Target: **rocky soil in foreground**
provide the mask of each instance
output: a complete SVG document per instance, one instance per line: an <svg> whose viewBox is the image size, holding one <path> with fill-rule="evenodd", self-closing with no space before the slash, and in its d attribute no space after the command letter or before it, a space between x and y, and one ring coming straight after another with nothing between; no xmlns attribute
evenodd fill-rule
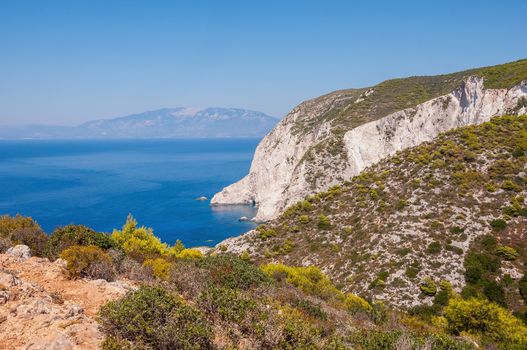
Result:
<svg viewBox="0 0 527 350"><path fill-rule="evenodd" d="M108 282L104 280L69 280L63 272L65 262L60 259L52 263L47 258L29 257L29 249L24 249L25 246L17 246L5 254L0 254L0 350L25 349L29 350L90 349L96 349L104 337L98 329L95 319L97 311L102 304L121 296L134 287L127 281Z"/></svg>

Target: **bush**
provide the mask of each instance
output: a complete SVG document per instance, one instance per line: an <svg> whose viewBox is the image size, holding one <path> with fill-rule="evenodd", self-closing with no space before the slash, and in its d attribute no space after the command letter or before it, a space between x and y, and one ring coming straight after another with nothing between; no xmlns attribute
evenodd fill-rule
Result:
<svg viewBox="0 0 527 350"><path fill-rule="evenodd" d="M314 266L302 267L293 267L277 263L279 264L268 264L261 267L266 274L278 281L282 281L284 280L299 288L305 292L323 298L321 299L338 298L340 299L344 297L341 292L334 286L326 275L318 268Z"/></svg>
<svg viewBox="0 0 527 350"><path fill-rule="evenodd" d="M495 219L490 222L491 227L496 231L502 231L506 228L507 224L505 220L501 219Z"/></svg>
<svg viewBox="0 0 527 350"><path fill-rule="evenodd" d="M444 311L444 316L447 321L449 331L457 335L463 332L488 337L494 341L499 343L512 345L527 346L527 327L518 319L513 316L510 312L494 303L485 300L473 298L467 300L452 298Z"/></svg>
<svg viewBox="0 0 527 350"><path fill-rule="evenodd" d="M107 337L102 349L117 349L112 344L130 344L135 349L212 349L212 332L210 326L200 312L178 300L161 287L154 287L144 286L136 291L128 293L122 298L102 306L98 314L98 321L101 325L101 329Z"/></svg>
<svg viewBox="0 0 527 350"><path fill-rule="evenodd" d="M527 272L525 272L524 275L519 282L520 283L518 285L520 294L525 302L523 303L527 305Z"/></svg>
<svg viewBox="0 0 527 350"><path fill-rule="evenodd" d="M37 228L20 228L13 231L11 239L14 245L19 244L23 244L28 246L31 250L32 255L41 257L45 255L48 237L41 229Z"/></svg>
<svg viewBox="0 0 527 350"><path fill-rule="evenodd" d="M450 232L454 234L462 234L464 232L464 228L457 226L453 226L450 228Z"/></svg>
<svg viewBox="0 0 527 350"><path fill-rule="evenodd" d="M46 248L46 255L52 260L57 258L64 249L73 246L96 246L105 250L114 247L114 244L111 238L108 234L97 232L83 225L69 225L62 227L60 227L53 231L49 238Z"/></svg>
<svg viewBox="0 0 527 350"><path fill-rule="evenodd" d="M501 188L508 191L520 192L524 189L521 186L510 180L507 180L502 183Z"/></svg>
<svg viewBox="0 0 527 350"><path fill-rule="evenodd" d="M410 278L412 279L416 277L418 274L420 270L420 268L415 266L409 266L405 271L405 275Z"/></svg>
<svg viewBox="0 0 527 350"><path fill-rule="evenodd" d="M281 321L282 325L282 336L276 349L293 350L312 350L322 348L319 344L320 338L320 331L311 325L305 318L300 311L295 309L286 307L282 311L282 317Z"/></svg>
<svg viewBox="0 0 527 350"><path fill-rule="evenodd" d="M503 286L494 281L485 281L485 284L483 289L483 293L489 300L505 307L507 306L507 305L505 297L505 292Z"/></svg>
<svg viewBox="0 0 527 350"><path fill-rule="evenodd" d="M301 224L305 224L309 223L310 219L308 215L300 215L299 218L299 220Z"/></svg>
<svg viewBox="0 0 527 350"><path fill-rule="evenodd" d="M436 241L431 243L430 243L427 248L427 253L432 254L439 254L441 251L441 243Z"/></svg>
<svg viewBox="0 0 527 350"><path fill-rule="evenodd" d="M4 253L13 245L10 239L4 238L0 238L0 253Z"/></svg>
<svg viewBox="0 0 527 350"><path fill-rule="evenodd" d="M430 277L426 277L422 282L419 287L422 293L423 292L425 295L430 296L434 296L437 292L437 287L435 283Z"/></svg>
<svg viewBox="0 0 527 350"><path fill-rule="evenodd" d="M154 276L158 278L163 280L167 280L168 279L171 267L171 263L162 258L157 258L155 259L148 259L144 261L143 265L144 267L152 269L152 272Z"/></svg>
<svg viewBox="0 0 527 350"><path fill-rule="evenodd" d="M301 310L311 317L321 320L327 320L327 313L321 308L320 304L316 304L308 300L304 299L297 298L292 301L291 305Z"/></svg>
<svg viewBox="0 0 527 350"><path fill-rule="evenodd" d="M349 293L348 293L344 301L346 307L350 312L354 313L363 311L364 312L370 312L374 309L372 307L367 301L360 297L356 295Z"/></svg>
<svg viewBox="0 0 527 350"><path fill-rule="evenodd" d="M509 246L498 246L496 250L497 254L507 260L512 261L517 259L519 255L517 251L513 248Z"/></svg>
<svg viewBox="0 0 527 350"><path fill-rule="evenodd" d="M218 315L222 320L239 323L244 320L248 313L256 308L256 303L252 297L239 290L229 289L231 288L217 287L212 285L201 294L200 299L200 303L207 312L212 315Z"/></svg>
<svg viewBox="0 0 527 350"><path fill-rule="evenodd" d="M257 267L251 263L231 254L224 254L226 255L208 256L198 261L197 266L210 272L210 281L218 286L222 286L230 288L236 288L245 290L259 286L270 282L268 276Z"/></svg>
<svg viewBox="0 0 527 350"><path fill-rule="evenodd" d="M184 249L176 255L178 258L187 259L198 259L203 257L203 255L200 250L192 248L187 248L189 249Z"/></svg>
<svg viewBox="0 0 527 350"><path fill-rule="evenodd" d="M272 237L276 236L276 234L277 234L275 230L271 228L267 228L267 226L265 225L259 225L256 229L256 230L259 234L260 239L265 240Z"/></svg>
<svg viewBox="0 0 527 350"><path fill-rule="evenodd" d="M499 268L500 264L499 258L490 255L485 253L479 253L471 252L467 254L464 262L465 268L465 278L468 283L476 284L483 278L485 274L492 272L496 272Z"/></svg>
<svg viewBox="0 0 527 350"><path fill-rule="evenodd" d="M95 246L71 246L62 252L60 257L68 262L66 268L71 278L86 277L98 279L99 278L105 279L109 281L113 280L113 270L111 257L100 248Z"/></svg>
<svg viewBox="0 0 527 350"><path fill-rule="evenodd" d="M16 216L12 217L13 216L4 215L0 216L0 238L4 238L11 239L12 235L16 230L25 229L30 229L41 230L41 227L30 217L28 217L17 214Z"/></svg>
<svg viewBox="0 0 527 350"><path fill-rule="evenodd" d="M142 226L137 228L137 222L130 214L121 230L114 230L111 237L121 249L122 249L131 257L139 261L143 261L147 259L153 259L171 254L172 253L176 255L179 253L179 245L174 246L171 251L167 244L161 242L159 238L154 235L152 229Z"/></svg>
<svg viewBox="0 0 527 350"><path fill-rule="evenodd" d="M203 290L204 290L211 279L209 271L196 266L195 261L191 260L178 260L173 265L170 271L169 280L172 286L174 286L179 293L188 298L194 298L200 295Z"/></svg>
<svg viewBox="0 0 527 350"><path fill-rule="evenodd" d="M323 229L328 229L331 227L331 223L328 217L324 215L320 215L318 219L317 226L318 228Z"/></svg>

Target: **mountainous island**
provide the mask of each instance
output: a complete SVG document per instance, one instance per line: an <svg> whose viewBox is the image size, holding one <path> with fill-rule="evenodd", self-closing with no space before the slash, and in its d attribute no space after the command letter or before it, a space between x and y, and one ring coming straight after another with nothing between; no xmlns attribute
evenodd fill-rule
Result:
<svg viewBox="0 0 527 350"><path fill-rule="evenodd" d="M263 113L249 110L233 108L168 108L116 118L90 121L74 127L43 125L13 126L4 126L0 128L0 139L93 139L104 138L108 139L139 138L218 138L245 137L263 137L275 126L278 120Z"/></svg>
<svg viewBox="0 0 527 350"><path fill-rule="evenodd" d="M293 109L258 145L248 176L215 195L211 205L256 204L259 227L241 236L230 238L212 248L186 248L179 242L171 246L161 242L150 228L140 226L131 215L122 227L107 235L81 225L66 225L46 235L32 218L0 216L0 349L332 349L435 349L527 349L527 59L506 64L431 77L413 77L386 81L372 87L337 91L302 103Z"/></svg>

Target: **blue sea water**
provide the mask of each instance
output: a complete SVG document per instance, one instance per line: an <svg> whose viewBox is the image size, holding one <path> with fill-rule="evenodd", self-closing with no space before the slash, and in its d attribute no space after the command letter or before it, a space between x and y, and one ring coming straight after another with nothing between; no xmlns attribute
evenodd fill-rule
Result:
<svg viewBox="0 0 527 350"><path fill-rule="evenodd" d="M86 225L103 232L109 232L122 226L129 212L140 224L154 228L154 233L170 245L180 238L186 246L213 245L228 237L240 234L254 227L253 223L237 221L242 216L252 217L255 213L251 206L210 207L208 201L196 201L196 197L205 196L211 198L214 193L247 174L258 139L191 139L185 140L119 140L57 141L28 140L20 141L0 141L0 214L21 214L31 216L48 232L59 226L71 223Z"/></svg>

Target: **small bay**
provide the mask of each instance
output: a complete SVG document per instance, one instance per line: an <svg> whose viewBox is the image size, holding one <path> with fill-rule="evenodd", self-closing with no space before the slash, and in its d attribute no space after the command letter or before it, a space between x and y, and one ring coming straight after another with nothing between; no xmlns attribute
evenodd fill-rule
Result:
<svg viewBox="0 0 527 350"><path fill-rule="evenodd" d="M173 243L180 238L186 246L213 245L228 237L238 235L254 227L253 223L237 221L241 216L254 217L254 208L246 206L210 207L208 201L197 201L198 197L205 196L209 199L224 187L238 180L247 174L253 154L260 139L153 139L147 140L72 140L48 141L40 140L0 141L0 214L19 214L31 216L49 233L56 227L72 223L86 225L100 231L109 232L122 226L129 212L143 225L152 227L155 234L168 243Z"/></svg>

